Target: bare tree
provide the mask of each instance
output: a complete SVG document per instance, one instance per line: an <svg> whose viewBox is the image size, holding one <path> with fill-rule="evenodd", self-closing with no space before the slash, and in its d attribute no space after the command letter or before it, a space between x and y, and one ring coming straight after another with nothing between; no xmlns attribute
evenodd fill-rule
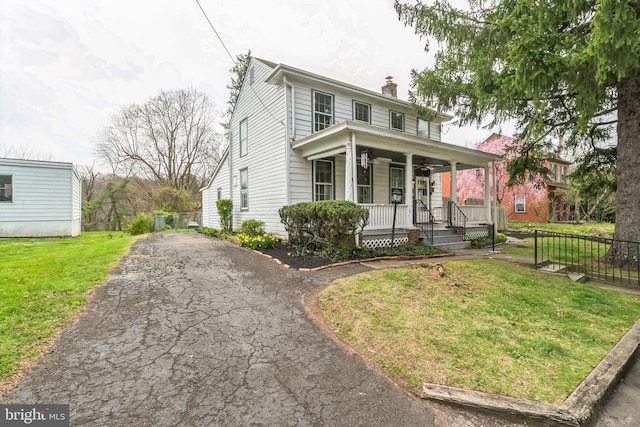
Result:
<svg viewBox="0 0 640 427"><path fill-rule="evenodd" d="M51 152L47 154L36 152L24 145L17 146L13 146L5 144L0 144L0 158L9 158L30 160L49 161L53 158Z"/></svg>
<svg viewBox="0 0 640 427"><path fill-rule="evenodd" d="M194 192L206 183L219 159L219 149L221 138L215 131L214 109L207 95L194 89L182 89L174 91L162 91L141 105L135 104L124 107L112 119L110 124L101 130L95 155L111 167L112 173L133 178L143 187L146 182ZM152 196L153 189L147 185L148 193Z"/></svg>

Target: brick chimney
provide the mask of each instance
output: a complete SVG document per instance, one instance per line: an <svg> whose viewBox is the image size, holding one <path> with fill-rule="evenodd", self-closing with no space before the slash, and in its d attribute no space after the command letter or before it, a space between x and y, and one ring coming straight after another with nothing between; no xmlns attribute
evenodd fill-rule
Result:
<svg viewBox="0 0 640 427"><path fill-rule="evenodd" d="M397 84L392 82L393 77L391 76L387 76L386 79L386 84L381 88L382 92L383 95L391 97L397 98Z"/></svg>

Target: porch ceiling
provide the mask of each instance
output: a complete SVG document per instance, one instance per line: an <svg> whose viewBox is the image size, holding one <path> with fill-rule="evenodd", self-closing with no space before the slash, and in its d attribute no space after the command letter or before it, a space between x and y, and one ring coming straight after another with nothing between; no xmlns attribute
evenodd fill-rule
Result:
<svg viewBox="0 0 640 427"><path fill-rule="evenodd" d="M435 172L449 171L452 162L457 162L457 170L487 166L493 160L500 160L499 156L430 139L354 121L344 121L294 142L291 147L300 152L302 156L310 160L335 155L346 151L346 146L351 140L351 135L355 135L355 142L358 150L367 149L370 157L375 158L386 158L393 162L405 163L405 153L413 154L413 165L428 167Z"/></svg>

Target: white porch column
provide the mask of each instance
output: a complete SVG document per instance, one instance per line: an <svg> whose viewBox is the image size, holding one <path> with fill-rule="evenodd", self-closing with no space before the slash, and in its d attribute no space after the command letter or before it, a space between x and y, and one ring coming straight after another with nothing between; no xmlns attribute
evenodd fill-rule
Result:
<svg viewBox="0 0 640 427"><path fill-rule="evenodd" d="M358 203L357 170L359 160L357 155L356 134L351 131L350 136L352 155L352 165L351 163L352 171L352 191L353 197L352 201L355 203Z"/></svg>
<svg viewBox="0 0 640 427"><path fill-rule="evenodd" d="M406 158L405 163L405 192L405 203L407 207L405 223L408 225L413 225L413 199L414 193L412 188L413 174L413 166L412 161L413 153L404 153Z"/></svg>
<svg viewBox="0 0 640 427"><path fill-rule="evenodd" d="M489 224L493 223L492 219L491 210L491 199L490 195L491 193L489 171L489 167L485 165L484 169L485 183L485 187L484 202L486 209L486 218Z"/></svg>
<svg viewBox="0 0 640 427"><path fill-rule="evenodd" d="M457 164L455 161L451 161L451 169L450 190L450 194L451 200L455 203L457 203Z"/></svg>
<svg viewBox="0 0 640 427"><path fill-rule="evenodd" d="M354 169L353 164L355 159L354 159L352 147L352 142L350 141L345 144L346 151L345 166L345 200L353 202L354 200L354 193L353 191L354 187L353 183L354 179L353 171Z"/></svg>

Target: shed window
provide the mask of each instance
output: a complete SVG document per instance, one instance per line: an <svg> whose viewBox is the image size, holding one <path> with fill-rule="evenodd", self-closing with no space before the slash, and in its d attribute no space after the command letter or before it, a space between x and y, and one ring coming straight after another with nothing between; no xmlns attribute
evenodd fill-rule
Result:
<svg viewBox="0 0 640 427"><path fill-rule="evenodd" d="M0 202L12 202L12 175L0 175Z"/></svg>
<svg viewBox="0 0 640 427"><path fill-rule="evenodd" d="M220 188L217 188L217 200L221 200L222 198L222 187L218 187Z"/></svg>

